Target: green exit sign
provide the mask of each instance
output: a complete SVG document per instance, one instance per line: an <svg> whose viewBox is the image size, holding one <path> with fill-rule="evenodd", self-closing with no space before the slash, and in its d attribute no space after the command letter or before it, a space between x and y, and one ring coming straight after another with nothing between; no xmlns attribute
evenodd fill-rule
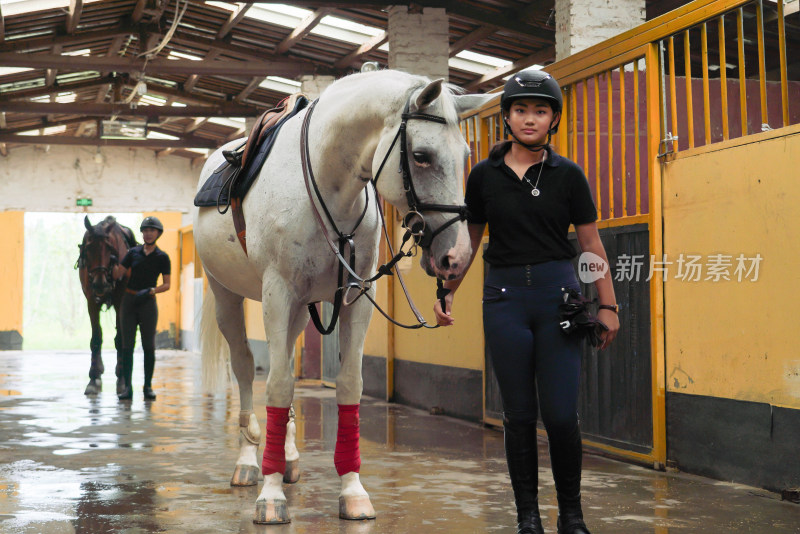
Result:
<svg viewBox="0 0 800 534"><path fill-rule="evenodd" d="M81 207L92 206L92 199L90 198L77 198L76 201L76 206Z"/></svg>

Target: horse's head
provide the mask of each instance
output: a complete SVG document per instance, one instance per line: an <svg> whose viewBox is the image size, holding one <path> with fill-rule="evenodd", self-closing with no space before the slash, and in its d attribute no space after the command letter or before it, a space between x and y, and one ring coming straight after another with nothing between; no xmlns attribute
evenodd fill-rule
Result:
<svg viewBox="0 0 800 534"><path fill-rule="evenodd" d="M98 304L107 301L115 286L114 268L118 266L119 260L119 250L116 237L113 233L116 221L112 216L92 227L87 216L84 220L86 231L81 248L81 254L87 273L87 283L93 297Z"/></svg>
<svg viewBox="0 0 800 534"><path fill-rule="evenodd" d="M411 230L423 252L420 261L421 265L429 275L447 280L457 278L464 273L470 260L471 246L465 220L466 212L463 190L465 162L469 154L469 148L458 126L459 114L478 107L498 95L456 95L443 85L443 80L436 80L412 92L397 123L386 129L378 145L374 167L376 172L399 127L401 132L397 141L404 150L393 150L382 172L387 176L378 181L380 193L398 209L403 217L403 225Z"/></svg>

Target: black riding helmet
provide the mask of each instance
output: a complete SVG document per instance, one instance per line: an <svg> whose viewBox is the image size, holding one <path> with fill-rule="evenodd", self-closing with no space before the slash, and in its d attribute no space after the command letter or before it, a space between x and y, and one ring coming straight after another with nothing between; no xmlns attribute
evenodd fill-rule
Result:
<svg viewBox="0 0 800 534"><path fill-rule="evenodd" d="M146 228L153 228L159 230L162 234L164 229L162 224L158 218L151 216L147 216L149 217L144 218L140 226L140 231L142 231Z"/></svg>
<svg viewBox="0 0 800 534"><path fill-rule="evenodd" d="M560 121L560 115L563 105L563 99L559 83L549 74L542 70L530 68L518 72L507 80L501 100L501 105L506 131L512 135L518 143L532 150L539 150L546 145L528 145L517 140L508 126L505 115L509 112L511 105L515 100L523 98L538 98L548 101L554 113L559 113L558 118L551 123L548 133L548 144L549 136L557 132Z"/></svg>

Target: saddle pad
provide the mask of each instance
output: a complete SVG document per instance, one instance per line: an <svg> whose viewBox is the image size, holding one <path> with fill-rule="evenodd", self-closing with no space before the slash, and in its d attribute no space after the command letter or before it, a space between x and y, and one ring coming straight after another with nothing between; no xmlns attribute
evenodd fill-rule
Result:
<svg viewBox="0 0 800 534"><path fill-rule="evenodd" d="M195 196L194 205L199 207L226 206L230 203L229 193L236 198L244 198L246 194L258 175L272 148L279 132L283 124L302 110L308 106L308 100L303 96L296 99L294 108L274 125L262 134L263 140L256 149L256 154L252 156L252 163L243 169L226 161L219 166L209 177ZM227 183L229 178L234 179L233 191L229 191ZM237 177L231 177L236 172L241 174ZM235 149L237 152L245 143Z"/></svg>

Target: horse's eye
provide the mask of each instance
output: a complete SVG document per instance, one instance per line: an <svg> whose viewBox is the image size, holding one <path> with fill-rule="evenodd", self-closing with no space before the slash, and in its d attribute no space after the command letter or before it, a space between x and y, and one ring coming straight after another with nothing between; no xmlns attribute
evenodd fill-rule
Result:
<svg viewBox="0 0 800 534"><path fill-rule="evenodd" d="M419 166L426 167L431 164L431 159L430 155L426 152L413 152L413 156L415 163Z"/></svg>

